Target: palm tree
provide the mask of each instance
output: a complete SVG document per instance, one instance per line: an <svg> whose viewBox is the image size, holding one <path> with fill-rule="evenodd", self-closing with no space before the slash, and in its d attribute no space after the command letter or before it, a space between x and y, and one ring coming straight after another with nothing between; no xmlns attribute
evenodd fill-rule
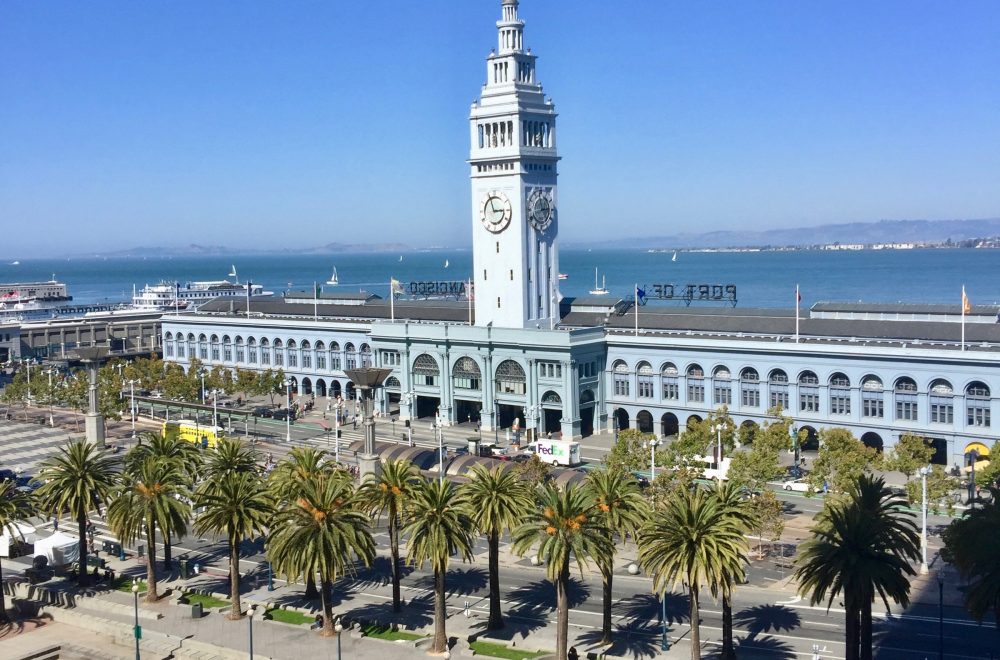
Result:
<svg viewBox="0 0 1000 660"><path fill-rule="evenodd" d="M368 567L375 557L375 546L362 498L355 491L352 481L331 471L327 474L316 474L304 481L298 491L298 497L286 505L276 516L272 535L268 543L268 555L278 570L293 580L303 575L310 576L319 573L322 584L321 594L324 623L322 635L331 637L334 633L333 616L328 594L333 583L346 572L353 571L353 557L360 560Z"/></svg>
<svg viewBox="0 0 1000 660"><path fill-rule="evenodd" d="M969 580L969 587L965 594L965 606L980 622L992 608L1000 629L1000 562L996 561L1000 553L1000 488L990 488L992 501L967 512L963 518L954 520L944 532L945 550L943 554L946 560L956 566L964 579Z"/></svg>
<svg viewBox="0 0 1000 660"><path fill-rule="evenodd" d="M17 523L26 520L34 515L34 507L30 497L17 490L15 480L1 480L0 485L0 533L6 532L12 541L19 536L23 538L23 534ZM8 621L5 605L5 598L2 587L0 589L0 622ZM2 568L0 568L0 575L2 575Z"/></svg>
<svg viewBox="0 0 1000 660"><path fill-rule="evenodd" d="M279 505L297 501L301 496L306 483L319 477L330 474L333 470L333 464L326 460L328 456L327 452L313 448L296 447L275 468L268 478L268 484ZM315 572L307 572L306 577L306 590L304 596L311 600L320 596L316 586Z"/></svg>
<svg viewBox="0 0 1000 660"><path fill-rule="evenodd" d="M237 473L258 473L259 453L252 446L246 445L236 438L228 438L224 437L217 442L215 449L207 452L207 457L204 462L203 473L205 480L202 487L210 491L214 488L211 482L216 482L226 475Z"/></svg>
<svg viewBox="0 0 1000 660"><path fill-rule="evenodd" d="M139 433L139 443L125 455L125 472L135 472L147 457L155 457L169 461L181 471L185 478L185 487L189 492L194 489L202 470L203 463L202 454L194 444L177 438L147 431ZM161 529L164 536L164 570L171 571L171 562L172 539L179 531L169 528Z"/></svg>
<svg viewBox="0 0 1000 660"><path fill-rule="evenodd" d="M528 514L526 521L511 533L515 552L522 555L538 543L537 555L547 564L547 578L556 585L557 603L557 658L567 658L569 602L568 595L570 563L573 558L581 571L589 560L603 560L612 553L612 542L601 523L597 508L584 489L571 485L559 490L551 484L545 484L538 490L538 499L541 506Z"/></svg>
<svg viewBox="0 0 1000 660"><path fill-rule="evenodd" d="M384 514L387 519L390 544L392 579L393 612L401 611L399 540L400 515L406 505L412 497L418 479L415 467L409 461L389 461L383 464L382 469L377 478L367 480L362 487L364 498L368 504L369 510L380 515Z"/></svg>
<svg viewBox="0 0 1000 660"><path fill-rule="evenodd" d="M744 582L746 578L745 560L741 557L739 562L721 566L723 579L720 583L711 585L712 595L717 598L720 592L722 596L722 622L723 642L721 656L723 660L735 660L736 656L733 639L733 615L732 600L733 590L736 584ZM714 493L724 516L729 517L743 535L751 528L753 517L749 507L743 499L742 487L734 481L717 481Z"/></svg>
<svg viewBox="0 0 1000 660"><path fill-rule="evenodd" d="M429 561L433 569L435 582L435 634L430 653L441 653L447 650L445 594L445 576L451 555L460 555L463 561L471 559L472 541L472 522L460 502L454 485L447 481L423 479L414 489L412 499L406 509L406 525L403 532L409 536L407 560L418 567Z"/></svg>
<svg viewBox="0 0 1000 660"><path fill-rule="evenodd" d="M501 465L491 470L486 465L475 465L471 472L471 480L459 488L462 500L476 529L487 536L488 547L490 602L490 611L487 630L496 630L504 627L500 603L499 574L499 541L502 534L510 532L524 520L532 505L531 491L513 470L505 470Z"/></svg>
<svg viewBox="0 0 1000 660"><path fill-rule="evenodd" d="M603 589L603 607L602 644L612 644L612 609L613 597L612 593L615 550L614 535L619 536L623 542L628 535L634 535L647 515L648 508L635 478L628 472L617 469L601 469L589 473L585 484L588 494L597 510L596 514L605 532L612 541L610 554L597 560L602 575Z"/></svg>
<svg viewBox="0 0 1000 660"><path fill-rule="evenodd" d="M639 559L646 571L653 574L653 589L664 595L668 587L683 584L688 588L690 603L691 641L691 660L700 659L700 621L699 594L702 586L708 586L715 591L744 560L746 541L739 527L723 508L716 496L701 489L681 489L673 494L658 511L656 516L643 525L639 535Z"/></svg>
<svg viewBox="0 0 1000 660"><path fill-rule="evenodd" d="M905 510L906 498L893 495L885 486L883 479L862 474L846 498L829 502L811 531L813 537L800 546L795 575L803 595L808 594L813 605L826 599L828 606L842 593L846 612L847 659L871 658L872 649L871 606L877 592L888 609L890 598L904 607L909 603L909 576L915 574L910 562L918 560L920 541L912 513Z"/></svg>
<svg viewBox="0 0 1000 660"><path fill-rule="evenodd" d="M230 572L232 611L228 618L237 619L242 617L240 599L239 552L240 544L244 539L263 534L274 510L272 498L260 476L255 471L228 472L216 481L207 483L196 493L196 505L206 508L196 520L195 527L198 532L224 533L228 539L230 555Z"/></svg>
<svg viewBox="0 0 1000 660"><path fill-rule="evenodd" d="M130 471L123 474L121 488L108 507L108 524L123 543L132 543L144 535L149 549L147 568L148 589L146 599L149 603L158 600L155 556L156 530L171 530L182 537L187 531L187 521L190 516L190 507L186 502L190 494L187 488L187 480L181 468L176 462L150 455L137 465L134 460L129 461Z"/></svg>
<svg viewBox="0 0 1000 660"><path fill-rule="evenodd" d="M87 560L87 531L88 514L107 502L117 482L113 459L105 455L92 444L84 440L77 440L60 449L59 454L44 462L39 478L45 484L35 492L42 509L55 516L69 511L75 518L78 526L79 544L79 562L78 583L81 587L88 585Z"/></svg>

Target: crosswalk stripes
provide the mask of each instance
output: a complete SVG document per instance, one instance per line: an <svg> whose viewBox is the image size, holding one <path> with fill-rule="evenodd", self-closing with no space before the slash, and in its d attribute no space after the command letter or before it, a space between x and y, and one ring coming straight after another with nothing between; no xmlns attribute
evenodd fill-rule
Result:
<svg viewBox="0 0 1000 660"><path fill-rule="evenodd" d="M7 423L0 427L0 467L12 469L19 473L31 475L36 474L42 462L49 458L58 454L59 449L71 441L69 434L63 429L46 427L30 424Z"/></svg>

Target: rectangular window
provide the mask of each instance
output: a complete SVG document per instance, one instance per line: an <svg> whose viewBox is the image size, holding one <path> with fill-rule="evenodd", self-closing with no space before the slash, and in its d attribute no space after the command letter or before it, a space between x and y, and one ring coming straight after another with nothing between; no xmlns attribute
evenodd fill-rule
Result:
<svg viewBox="0 0 1000 660"><path fill-rule="evenodd" d="M262 349L261 354L261 363L265 365L270 364L270 358L271 354L269 349Z"/></svg>
<svg viewBox="0 0 1000 660"><path fill-rule="evenodd" d="M831 414L840 415L850 415L851 412L849 392L844 390L831 390L830 399L830 410Z"/></svg>
<svg viewBox="0 0 1000 660"><path fill-rule="evenodd" d="M988 401L975 401L968 404L967 409L967 423L969 426L984 427L991 427L991 415Z"/></svg>
<svg viewBox="0 0 1000 660"><path fill-rule="evenodd" d="M782 387L771 387L769 394L769 408L779 407L786 412L789 408L789 394L786 388Z"/></svg>
<svg viewBox="0 0 1000 660"><path fill-rule="evenodd" d="M341 357L339 353L335 353L331 352L331 370L341 370Z"/></svg>
<svg viewBox="0 0 1000 660"><path fill-rule="evenodd" d="M803 388L800 389L799 396L799 411L806 413L815 413L819 412L819 396L818 391L813 388Z"/></svg>
<svg viewBox="0 0 1000 660"><path fill-rule="evenodd" d="M629 381L627 375L621 374L623 375L616 375L614 379L614 392L617 397L629 397Z"/></svg>
<svg viewBox="0 0 1000 660"><path fill-rule="evenodd" d="M279 350L275 350L275 364L279 366L283 366L284 360L283 351Z"/></svg>
<svg viewBox="0 0 1000 660"><path fill-rule="evenodd" d="M902 421L916 421L918 414L918 406L916 396L911 394L907 394L895 393L896 413L896 419Z"/></svg>
<svg viewBox="0 0 1000 660"><path fill-rule="evenodd" d="M414 374L414 380L417 385L436 386L437 384L437 376L424 374Z"/></svg>
<svg viewBox="0 0 1000 660"><path fill-rule="evenodd" d="M884 407L883 396L881 392L862 392L862 413L864 417L879 418L884 418Z"/></svg>
<svg viewBox="0 0 1000 660"><path fill-rule="evenodd" d="M297 351L291 349L288 354L288 363L289 367L298 367L297 360Z"/></svg>
<svg viewBox="0 0 1000 660"><path fill-rule="evenodd" d="M714 384L714 401L715 405L732 405L732 394L730 385L727 383L724 384L720 383Z"/></svg>
<svg viewBox="0 0 1000 660"><path fill-rule="evenodd" d="M500 309L501 307L501 301L500 297L497 297L497 308Z"/></svg>
<svg viewBox="0 0 1000 660"><path fill-rule="evenodd" d="M224 361L228 362L232 362L232 348L227 344L224 348Z"/></svg>
<svg viewBox="0 0 1000 660"><path fill-rule="evenodd" d="M181 357L181 358L185 357L185 346L184 344L179 342L177 345L177 357Z"/></svg>
<svg viewBox="0 0 1000 660"><path fill-rule="evenodd" d="M326 354L320 351L317 355L317 368L321 370L326 370Z"/></svg>
<svg viewBox="0 0 1000 660"><path fill-rule="evenodd" d="M509 272L509 277L510 281L513 281L514 279L514 273L513 269L510 269Z"/></svg>
<svg viewBox="0 0 1000 660"><path fill-rule="evenodd" d="M662 398L665 400L679 400L679 388L677 378L673 377L664 377L662 380Z"/></svg>
<svg viewBox="0 0 1000 660"><path fill-rule="evenodd" d="M236 361L240 363L245 362L245 351L242 345L238 345L236 349Z"/></svg>
<svg viewBox="0 0 1000 660"><path fill-rule="evenodd" d="M173 356L174 352L174 347L172 343L171 342L167 342L164 346L165 350L165 354L169 357Z"/></svg>
<svg viewBox="0 0 1000 660"><path fill-rule="evenodd" d="M704 402L705 398L705 387L702 380L690 380L688 383L688 402Z"/></svg>
<svg viewBox="0 0 1000 660"><path fill-rule="evenodd" d="M255 348L250 348L248 352L248 358L249 358L248 362L252 364L257 364L257 352Z"/></svg>
<svg viewBox="0 0 1000 660"><path fill-rule="evenodd" d="M220 356L219 353L219 349L217 345L213 345L211 349L211 359L214 361L218 361Z"/></svg>
<svg viewBox="0 0 1000 660"><path fill-rule="evenodd" d="M311 368L311 355L308 351L304 351L302 355L302 364L303 368Z"/></svg>
<svg viewBox="0 0 1000 660"><path fill-rule="evenodd" d="M743 386L741 389L741 404L743 407L758 408L760 407L760 394L759 387L755 386Z"/></svg>

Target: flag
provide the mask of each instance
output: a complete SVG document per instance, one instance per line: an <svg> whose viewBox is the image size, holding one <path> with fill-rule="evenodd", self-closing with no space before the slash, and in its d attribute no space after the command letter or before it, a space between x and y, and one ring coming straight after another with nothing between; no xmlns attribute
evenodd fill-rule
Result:
<svg viewBox="0 0 1000 660"><path fill-rule="evenodd" d="M322 293L322 286L316 283L314 283L315 293L316 298L320 297Z"/></svg>
<svg viewBox="0 0 1000 660"><path fill-rule="evenodd" d="M970 314L972 310L972 306L970 301L965 291L965 287L963 285L962 290L962 310L963 314Z"/></svg>
<svg viewBox="0 0 1000 660"><path fill-rule="evenodd" d="M250 316L250 306L253 283L249 279L246 283L246 296L247 310L246 308L247 318L251 317Z"/></svg>
<svg viewBox="0 0 1000 660"><path fill-rule="evenodd" d="M404 287L400 281L394 278L390 278L390 295L394 296L397 295L403 295L405 291Z"/></svg>
<svg viewBox="0 0 1000 660"><path fill-rule="evenodd" d="M644 289L636 285L635 292L636 299L637 303L642 305L646 304L646 295Z"/></svg>

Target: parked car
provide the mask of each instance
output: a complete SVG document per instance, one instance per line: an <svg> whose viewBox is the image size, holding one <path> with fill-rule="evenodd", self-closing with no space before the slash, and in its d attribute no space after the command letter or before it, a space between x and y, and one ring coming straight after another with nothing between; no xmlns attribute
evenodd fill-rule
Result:
<svg viewBox="0 0 1000 660"><path fill-rule="evenodd" d="M269 418L273 417L273 411L270 407L266 406L258 406L253 409L253 414L260 417Z"/></svg>
<svg viewBox="0 0 1000 660"><path fill-rule="evenodd" d="M786 491L803 492L808 492L811 487L807 481L800 479L787 481L780 484L781 488Z"/></svg>
<svg viewBox="0 0 1000 660"><path fill-rule="evenodd" d="M288 418L292 421L296 420L296 415L295 411L291 409L282 408L277 410L273 411L271 418L278 420L284 420Z"/></svg>

